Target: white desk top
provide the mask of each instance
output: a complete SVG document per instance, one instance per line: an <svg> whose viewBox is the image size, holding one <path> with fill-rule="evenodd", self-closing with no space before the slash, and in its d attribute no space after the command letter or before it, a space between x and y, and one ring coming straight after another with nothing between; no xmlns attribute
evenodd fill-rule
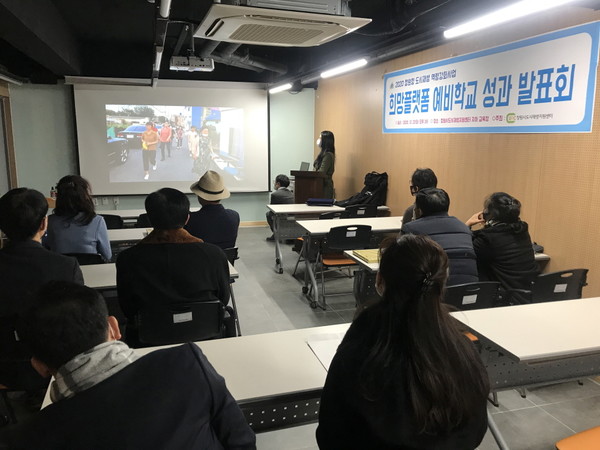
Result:
<svg viewBox="0 0 600 450"><path fill-rule="evenodd" d="M237 401L247 400L323 388L327 372L306 341L319 335L345 333L350 324L334 325L286 331L199 342L197 343L219 374L225 378L229 390ZM137 354L144 355L166 346L140 349L136 349ZM48 390L42 408L50 403Z"/></svg>
<svg viewBox="0 0 600 450"><path fill-rule="evenodd" d="M141 240L153 229L149 228L124 228L122 229L114 229L108 230L108 237L111 242L120 241L130 241Z"/></svg>
<svg viewBox="0 0 600 450"><path fill-rule="evenodd" d="M300 226L307 230L310 235L323 235L329 232L331 228L340 226L357 225L367 225L371 226L373 232L392 232L396 231L399 232L402 226L402 217L398 216L399 217L386 217L364 218L341 219L319 220L305 220L297 222Z"/></svg>
<svg viewBox="0 0 600 450"><path fill-rule="evenodd" d="M276 214L318 214L330 212L343 211L344 208L337 206L309 206L305 204L276 204L272 205L268 204L267 208ZM377 210L384 211L390 210L388 206L379 206Z"/></svg>
<svg viewBox="0 0 600 450"><path fill-rule="evenodd" d="M89 287L96 289L101 289L116 288L116 267L114 263L109 264L98 264L81 266L85 284ZM235 279L239 278L239 274L235 268L229 263L230 278Z"/></svg>
<svg viewBox="0 0 600 450"><path fill-rule="evenodd" d="M520 362L533 363L600 352L600 328L597 321L600 316L600 298L583 299L542 303L457 312L451 313L454 317L466 325L473 333L489 340Z"/></svg>
<svg viewBox="0 0 600 450"><path fill-rule="evenodd" d="M323 387L327 373L325 369L306 342L310 338L320 334L345 333L350 324L335 325L302 329L208 341L197 343L215 368L225 379L228 387L234 398L238 401L321 388ZM140 354L146 354L157 348L135 350Z"/></svg>
<svg viewBox="0 0 600 450"><path fill-rule="evenodd" d="M117 215L125 219L131 219L135 218L136 220L139 215L146 213L146 209L125 209L121 210L117 209L115 210L97 210L96 213L98 214ZM198 206L194 208L190 208L191 213L200 209Z"/></svg>
<svg viewBox="0 0 600 450"><path fill-rule="evenodd" d="M352 251L344 251L344 253L348 258L352 259L358 263L361 267L366 269L371 272L377 272L379 269L379 263L368 263L361 259L355 256ZM539 262L540 261L550 261L550 256L546 254L542 253L535 253L535 260Z"/></svg>

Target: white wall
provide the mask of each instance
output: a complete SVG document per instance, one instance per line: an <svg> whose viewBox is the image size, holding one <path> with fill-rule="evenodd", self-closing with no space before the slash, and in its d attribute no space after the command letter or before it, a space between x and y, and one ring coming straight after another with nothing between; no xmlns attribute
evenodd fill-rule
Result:
<svg viewBox="0 0 600 450"><path fill-rule="evenodd" d="M23 85L10 88L13 127L17 165L18 185L37 189L48 196L51 187L63 176L72 173L78 173L74 110L71 87L62 85ZM271 96L270 115L271 181L280 173L289 174L290 170L298 170L302 161L312 161L314 146L314 112L315 92L310 88L298 94L281 93ZM238 193L223 202L225 206L239 211L242 221L265 221L266 204L269 200L269 192L261 193ZM119 196L119 209L143 209L144 196ZM100 205L99 210L113 208ZM191 197L192 205L196 206L196 201ZM109 205L113 204L109 197Z"/></svg>

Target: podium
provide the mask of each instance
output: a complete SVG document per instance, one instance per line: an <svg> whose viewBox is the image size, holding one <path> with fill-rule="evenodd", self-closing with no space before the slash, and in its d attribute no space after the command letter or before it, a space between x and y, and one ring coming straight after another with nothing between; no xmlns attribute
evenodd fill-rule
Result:
<svg viewBox="0 0 600 450"><path fill-rule="evenodd" d="M308 198L323 198L323 183L326 176L323 172L309 171L290 171L291 175L295 177L295 187L294 191L295 197L295 203L305 203Z"/></svg>

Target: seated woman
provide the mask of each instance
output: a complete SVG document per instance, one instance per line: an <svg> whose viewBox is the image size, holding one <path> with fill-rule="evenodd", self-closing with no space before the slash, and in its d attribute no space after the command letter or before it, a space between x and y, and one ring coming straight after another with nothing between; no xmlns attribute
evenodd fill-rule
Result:
<svg viewBox="0 0 600 450"><path fill-rule="evenodd" d="M47 234L43 242L46 247L55 252L65 254L76 253L99 254L108 262L112 255L105 222L102 216L96 215L92 198L90 185L84 178L74 175L62 177L57 186L56 207L53 214L49 216Z"/></svg>
<svg viewBox="0 0 600 450"><path fill-rule="evenodd" d="M441 302L448 271L448 259L442 248L428 237L420 235L404 235L382 249L376 284L381 300L362 311L349 328L331 364L321 398L319 425L316 433L319 449L475 449L484 437L487 426L486 400L489 390L488 376L472 343L461 333Z"/></svg>
<svg viewBox="0 0 600 450"><path fill-rule="evenodd" d="M484 228L473 232L473 244L477 259L478 272L481 281L499 281L503 289L530 289L531 283L539 273L539 268L536 262L531 240L528 230L528 224L520 219L521 203L515 198L504 192L497 192L490 195L484 202L484 210L472 216L466 223L470 227L479 223L484 223Z"/></svg>

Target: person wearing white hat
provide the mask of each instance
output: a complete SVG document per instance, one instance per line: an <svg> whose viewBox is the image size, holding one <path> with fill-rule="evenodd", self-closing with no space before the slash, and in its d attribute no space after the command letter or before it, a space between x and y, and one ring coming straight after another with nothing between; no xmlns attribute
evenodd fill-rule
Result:
<svg viewBox="0 0 600 450"><path fill-rule="evenodd" d="M185 228L192 235L224 249L234 247L236 242L240 220L239 214L233 210L224 208L220 201L230 197L230 192L224 185L222 178L218 172L208 170L197 182L191 185L190 189L197 197L202 208L198 211L190 214L190 218Z"/></svg>

